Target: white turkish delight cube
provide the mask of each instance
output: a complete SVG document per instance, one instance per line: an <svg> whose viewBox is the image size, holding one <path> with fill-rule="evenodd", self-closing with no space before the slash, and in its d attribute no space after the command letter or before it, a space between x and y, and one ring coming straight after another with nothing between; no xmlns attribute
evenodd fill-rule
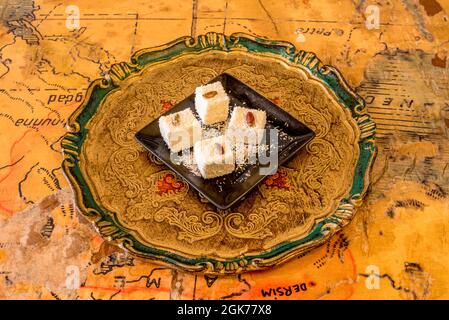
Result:
<svg viewBox="0 0 449 320"><path fill-rule="evenodd" d="M194 157L199 171L204 179L209 179L225 175L234 171L235 165L233 147L230 141L228 140L223 135L208 139L204 139L195 143L194 148Z"/></svg>
<svg viewBox="0 0 449 320"><path fill-rule="evenodd" d="M255 145L259 144L264 136L265 131L266 119L266 115L265 111L261 110L247 108L241 107L234 107L231 116L226 133L228 137L232 139L235 144L239 144L241 143L246 144Z"/></svg>
<svg viewBox="0 0 449 320"><path fill-rule="evenodd" d="M202 133L202 128L200 123L196 118L190 108L174 113L159 118L159 126L161 135L169 148L172 152L177 152L192 147L197 141L201 139Z"/></svg>
<svg viewBox="0 0 449 320"><path fill-rule="evenodd" d="M197 87L195 91L195 107L198 114L201 120L204 124L209 125L220 122L226 121L228 116L229 108L229 98L220 82L216 82L202 86Z"/></svg>

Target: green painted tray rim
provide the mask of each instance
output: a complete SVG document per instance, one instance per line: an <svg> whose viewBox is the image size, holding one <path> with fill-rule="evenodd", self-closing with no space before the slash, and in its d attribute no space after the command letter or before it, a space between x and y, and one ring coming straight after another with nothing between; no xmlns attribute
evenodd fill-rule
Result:
<svg viewBox="0 0 449 320"><path fill-rule="evenodd" d="M69 131L61 142L64 158L62 166L65 174L75 192L78 207L82 213L93 222L102 236L141 257L147 258L188 271L212 274L231 274L267 268L285 261L294 256L311 249L323 243L352 219L356 207L360 205L369 187L371 168L377 152L375 144L375 124L367 112L363 99L352 91L336 68L322 63L314 53L296 49L294 45L288 42L267 40L240 33L228 36L218 33L208 33L194 38L186 36L159 47L140 50L131 57L131 62L123 62L113 65L107 76L96 80L89 86L84 102L72 115L69 120ZM342 107L349 109L360 130L359 146L360 152L355 168L353 182L348 196L341 200L335 212L322 220L316 221L309 234L300 239L283 242L264 252L256 255L244 255L228 259L219 259L208 257L193 257L145 245L133 236L117 219L115 213L108 211L96 202L80 168L79 153L88 133L86 125L95 114L102 101L108 93L120 86L120 82L151 64L169 60L182 54L197 53L211 50L228 51L243 50L252 53L267 53L285 59L306 71L330 90Z"/></svg>

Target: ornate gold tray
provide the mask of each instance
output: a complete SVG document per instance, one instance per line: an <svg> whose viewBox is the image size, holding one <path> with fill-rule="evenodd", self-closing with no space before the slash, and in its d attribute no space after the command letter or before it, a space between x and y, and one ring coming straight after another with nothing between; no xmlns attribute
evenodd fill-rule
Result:
<svg viewBox="0 0 449 320"><path fill-rule="evenodd" d="M130 63L123 62L113 66L108 77L93 81L83 104L72 116L69 122L71 130L62 141L65 156L63 168L75 191L79 210L94 222L102 236L122 246L134 254L190 271L214 274L229 274L270 267L322 243L351 220L356 206L360 204L369 184L369 173L376 151L374 140L375 125L367 113L363 100L352 92L336 69L322 64L314 54L299 50L289 43L264 40L241 34L228 35L209 33L196 38L184 37L161 47L142 50L133 55ZM228 210L218 210L149 154L134 139L134 134L150 121L192 92L194 88L224 72L234 75L270 99L311 128L317 135L296 157L274 175L269 177L239 205Z"/></svg>

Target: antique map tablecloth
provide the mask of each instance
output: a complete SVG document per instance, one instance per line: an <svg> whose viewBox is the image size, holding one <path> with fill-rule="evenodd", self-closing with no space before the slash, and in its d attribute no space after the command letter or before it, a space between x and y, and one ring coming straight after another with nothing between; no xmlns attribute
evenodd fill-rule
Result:
<svg viewBox="0 0 449 320"><path fill-rule="evenodd" d="M449 262L449 252L445 233L448 228L449 181L447 136L449 124L448 21L449 2L440 0L364 1L270 1L266 0L120 1L14 1L0 1L0 137L2 144L0 162L0 298L81 299L349 299L412 299L449 298L446 267ZM232 33L243 32L261 38L289 41L301 49L315 52L323 62L337 67L352 87L365 99L369 112L377 124L377 142L379 153L373 171L371 191L351 223L324 245L269 271L247 273L230 277L199 276L160 266L135 257L104 241L86 220L76 211L72 192L62 173L60 141L65 132L67 118L80 104L91 81L103 75L115 63L127 61L137 49L161 45L184 35L196 36L208 32ZM172 101L161 101L161 110L167 109Z"/></svg>

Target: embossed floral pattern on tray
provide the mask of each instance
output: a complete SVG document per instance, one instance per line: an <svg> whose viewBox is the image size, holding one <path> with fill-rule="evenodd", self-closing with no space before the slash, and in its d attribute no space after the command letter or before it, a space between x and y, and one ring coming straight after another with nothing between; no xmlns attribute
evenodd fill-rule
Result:
<svg viewBox="0 0 449 320"><path fill-rule="evenodd" d="M133 55L131 63L120 63L112 67L109 80L98 80L91 85L85 102L70 119L72 131L66 135L62 143L65 155L63 167L76 192L78 205L82 213L91 218L103 236L123 246L135 254L192 271L219 274L228 274L269 267L321 243L351 220L355 207L360 204L369 184L369 173L376 151L374 143L374 124L366 112L363 100L353 93L335 69L324 65L311 53L297 50L288 43L263 40L240 34L228 36L210 33L194 39L189 37L179 39L160 48L143 50ZM275 102L307 125L316 133L316 137L291 161L274 175L269 177L241 203L226 211L218 210L148 153L134 139L135 132L193 91L195 87L224 72L233 75Z"/></svg>

